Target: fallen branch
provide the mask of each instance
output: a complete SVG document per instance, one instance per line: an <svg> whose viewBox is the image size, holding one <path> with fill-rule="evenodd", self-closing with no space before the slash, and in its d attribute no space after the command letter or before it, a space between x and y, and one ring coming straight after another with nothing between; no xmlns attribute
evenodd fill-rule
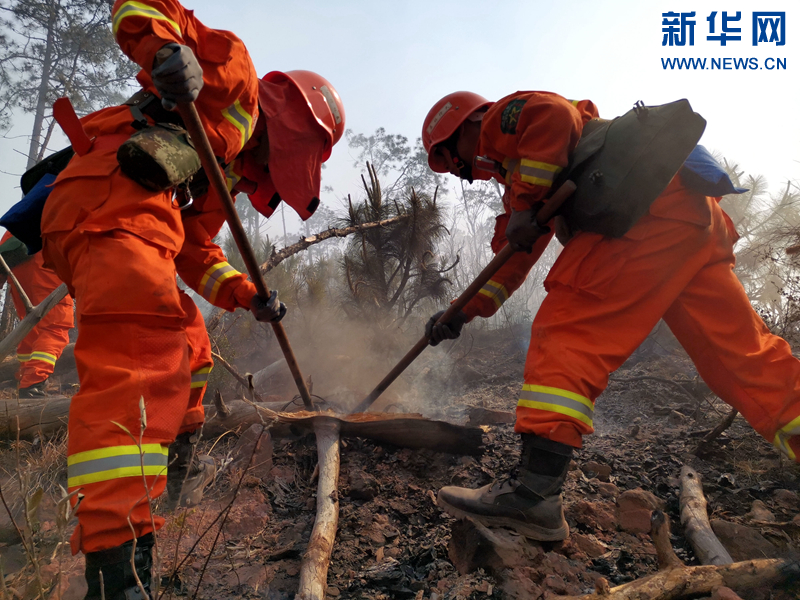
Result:
<svg viewBox="0 0 800 600"><path fill-rule="evenodd" d="M711 529L707 514L707 503L703 493L700 475L689 466L684 466L681 470L680 480L681 484L680 504L681 512L681 521L687 538L690 542L697 557L703 565L726 565L732 563L733 559Z"/></svg>
<svg viewBox="0 0 800 600"><path fill-rule="evenodd" d="M661 510L657 510L652 513L651 520L651 530L650 534L656 549L659 570L663 570L678 567L684 566L684 564L674 551L671 544L669 519Z"/></svg>
<svg viewBox="0 0 800 600"><path fill-rule="evenodd" d="M0 361L4 360L11 352L15 351L19 344L53 307L57 305L68 294L67 285L63 283L54 290L38 305L24 317L11 333L0 342Z"/></svg>
<svg viewBox="0 0 800 600"><path fill-rule="evenodd" d="M797 581L800 577L800 563L779 559L760 559L724 565L708 565L667 569L622 585L612 588L608 591L580 596L560 596L558 600L675 600L709 596L715 588L722 586L728 587L739 592L755 589L771 589L776 586Z"/></svg>
<svg viewBox="0 0 800 600"><path fill-rule="evenodd" d="M64 376L77 369L74 354L74 343L70 343L65 346L60 356L56 362L53 375L58 376ZM0 382L13 380L16 373L19 367L19 362L14 358L8 357L0 363Z"/></svg>
<svg viewBox="0 0 800 600"><path fill-rule="evenodd" d="M340 463L339 434L340 422L335 419L329 418L324 420L319 418L315 424L317 443L319 476L317 492L317 507L316 518L307 549L301 564L299 589L296 596L296 600L325 600L327 585L327 575L338 525L339 509L337 489Z"/></svg>
<svg viewBox="0 0 800 600"><path fill-rule="evenodd" d="M738 414L738 409L731 409L728 415L712 430L704 436L693 451L693 454L700 455L706 452L710 443L717 438L720 434L731 426Z"/></svg>

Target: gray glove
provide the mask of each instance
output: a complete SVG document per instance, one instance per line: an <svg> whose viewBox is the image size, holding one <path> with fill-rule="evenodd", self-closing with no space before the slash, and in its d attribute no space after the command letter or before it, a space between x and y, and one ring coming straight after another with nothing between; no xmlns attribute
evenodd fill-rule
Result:
<svg viewBox="0 0 800 600"><path fill-rule="evenodd" d="M459 337L462 329L467 320L467 316L461 311L455 314L448 323L435 323L446 312L443 310L436 313L430 318L425 327L425 334L429 339L429 345L434 346L445 340L451 340Z"/></svg>
<svg viewBox="0 0 800 600"><path fill-rule="evenodd" d="M263 302L258 295L254 295L251 301L250 309L257 321L262 322L278 323L285 315L287 311L286 305L278 301L278 291L272 290L266 302Z"/></svg>
<svg viewBox="0 0 800 600"><path fill-rule="evenodd" d="M168 43L159 52L169 49L173 50L172 54L159 65L155 66L151 72L151 78L162 100L162 105L168 110L174 110L178 103L187 103L196 100L203 85L203 72L192 50L187 46L174 43Z"/></svg>
<svg viewBox="0 0 800 600"><path fill-rule="evenodd" d="M539 237L545 233L549 232L549 228L540 226L535 218L539 208L535 208L523 211L512 211L511 215L507 224L505 234L509 244L514 251L524 251L530 254L534 244Z"/></svg>

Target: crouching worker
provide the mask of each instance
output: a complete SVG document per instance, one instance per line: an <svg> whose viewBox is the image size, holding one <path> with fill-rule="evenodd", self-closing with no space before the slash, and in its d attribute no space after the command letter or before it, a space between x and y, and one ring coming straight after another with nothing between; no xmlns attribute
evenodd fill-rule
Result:
<svg viewBox="0 0 800 600"><path fill-rule="evenodd" d="M112 10L112 29L123 52L143 68L137 77L143 88L126 105L104 109L81 119L77 127L66 118L62 124L77 154L58 176L44 207L42 229L44 258L68 285L77 303L79 333L75 353L82 388L72 401L69 421L68 490L79 491L78 524L71 540L73 551L86 553L87 598L114 600L141 597L137 577L150 592L153 535L165 520L151 515L150 500L162 495L168 482L173 496L184 492L196 498L213 466L189 463L203 417L202 397L212 362L208 339L198 307L176 286L176 274L212 304L230 310L246 307L260 322L278 322L287 310L273 290L267 302L259 302L253 284L231 267L213 239L224 223L220 200L210 191L175 109L178 102L194 101L231 190L247 192L257 209L269 216L283 200L307 219L317 208L321 166L344 131L344 111L336 90L323 78L307 71L273 72L259 80L244 44L230 32L208 29L175 0L116 1ZM130 556L136 544L134 574Z"/></svg>
<svg viewBox="0 0 800 600"><path fill-rule="evenodd" d="M54 371L56 362L69 341L69 332L73 325L73 302L71 296L66 296L47 313L44 317L28 334L17 347L17 358L20 364L16 374L18 382L20 398L37 398L46 396L45 388L48 379ZM42 254L28 255L24 244L12 236L11 232L6 232L0 241L0 252L34 306L40 303L62 283L53 271L44 267ZM9 283L9 291L18 315L22 318L25 314L25 306L15 287ZM0 287L5 283L6 275L0 272Z"/></svg>
<svg viewBox="0 0 800 600"><path fill-rule="evenodd" d="M800 456L800 365L785 340L771 334L750 303L733 271L736 231L718 203L720 195L738 192L702 147L693 148L699 133L650 199L636 200L653 173L649 173L626 194L606 199L617 217L601 224L601 208L596 202L583 212L567 209L560 231L565 246L544 282L547 295L535 316L516 413L515 431L522 436L520 465L507 477L479 489L445 487L439 491L437 503L452 516L468 516L488 526L505 526L542 542L566 539L569 531L563 512L561 494L573 452L593 430L593 402L607 386L609 374L619 368L663 317L713 392L739 411L759 433L795 462ZM508 243L517 252L449 324L436 324L441 312L431 317L426 330L432 345L458 337L464 324L477 317L490 317L517 290L553 235L534 218L563 170L576 161L576 146L604 124L591 101L572 101L548 92L517 92L494 103L470 92L457 92L439 100L425 119L422 136L431 169L470 180L494 178L506 186L503 215L498 216L492 248L495 253ZM583 189L600 186L614 165L593 171ZM647 121L646 106L630 118ZM606 145L613 136L608 128Z"/></svg>

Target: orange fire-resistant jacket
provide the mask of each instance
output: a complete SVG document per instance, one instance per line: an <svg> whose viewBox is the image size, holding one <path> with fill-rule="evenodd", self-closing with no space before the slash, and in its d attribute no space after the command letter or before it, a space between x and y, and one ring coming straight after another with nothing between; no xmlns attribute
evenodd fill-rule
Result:
<svg viewBox="0 0 800 600"><path fill-rule="evenodd" d="M512 210L523 211L544 200L558 174L568 164L569 156L579 141L584 123L599 116L595 105L589 100L571 101L556 94L547 92L516 92L495 103L483 117L478 154L490 158L502 167L492 175L498 182L507 186L503 201L505 213L497 217L494 236L491 243L492 249L496 254L506 244L505 229ZM539 238L530 254L516 253L463 309L468 318L492 316L522 283L552 238L552 233Z"/></svg>

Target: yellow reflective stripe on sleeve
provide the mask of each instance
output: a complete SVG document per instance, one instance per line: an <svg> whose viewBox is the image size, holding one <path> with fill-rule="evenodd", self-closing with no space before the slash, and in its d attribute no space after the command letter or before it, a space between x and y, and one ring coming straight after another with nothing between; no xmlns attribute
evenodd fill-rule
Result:
<svg viewBox="0 0 800 600"><path fill-rule="evenodd" d="M212 369L212 366L208 366L192 372L191 377L191 381L190 388L194 389L203 387L207 384L210 373Z"/></svg>
<svg viewBox="0 0 800 600"><path fill-rule="evenodd" d="M231 277L242 274L225 262L211 266L206 272L201 280L197 291L207 300L213 304L220 287L225 280Z"/></svg>
<svg viewBox="0 0 800 600"><path fill-rule="evenodd" d="M520 177L523 182L547 187L551 187L555 176L562 170L559 166L533 160L521 159L519 169Z"/></svg>
<svg viewBox="0 0 800 600"><path fill-rule="evenodd" d="M132 445L116 446L82 452L68 457L68 487L73 488L89 484L121 478L146 475L151 476L166 475L168 460L168 447L158 444L143 444L141 448Z"/></svg>
<svg viewBox="0 0 800 600"><path fill-rule="evenodd" d="M505 179L507 185L511 185L512 181L512 177L518 166L520 161L519 160L507 158L503 160L502 167L506 170Z"/></svg>
<svg viewBox="0 0 800 600"><path fill-rule="evenodd" d="M31 360L31 354L26 354L22 355L18 354L16 359L20 362L26 362L30 360Z"/></svg>
<svg viewBox="0 0 800 600"><path fill-rule="evenodd" d="M241 177L242 176L235 171L235 165L237 161L235 161L227 165L224 170L226 181L227 188L229 192L232 192L235 185L240 181Z"/></svg>
<svg viewBox="0 0 800 600"><path fill-rule="evenodd" d="M773 443L777 448L785 454L792 460L796 461L797 457L795 453L789 445L789 438L796 436L800 436L800 416L777 431Z"/></svg>
<svg viewBox="0 0 800 600"><path fill-rule="evenodd" d="M589 399L573 392L557 388L530 384L524 384L517 406L558 413L578 420L593 428L593 404Z"/></svg>
<svg viewBox="0 0 800 600"><path fill-rule="evenodd" d="M509 295L504 285L494 281L490 280L477 292L492 299L497 307L500 308L504 302L508 299Z"/></svg>
<svg viewBox="0 0 800 600"><path fill-rule="evenodd" d="M580 102L580 100L569 100L569 101L573 106L577 108Z"/></svg>
<svg viewBox="0 0 800 600"><path fill-rule="evenodd" d="M253 124L253 117L243 108L237 99L234 104L222 110L223 116L240 131L241 139L240 149L246 144L252 134Z"/></svg>
<svg viewBox="0 0 800 600"><path fill-rule="evenodd" d="M180 37L181 31L179 25L174 21L164 15L156 9L141 2L131 0L124 2L112 17L112 32L116 35L122 20L127 17L137 16L147 18L166 21L173 27Z"/></svg>

